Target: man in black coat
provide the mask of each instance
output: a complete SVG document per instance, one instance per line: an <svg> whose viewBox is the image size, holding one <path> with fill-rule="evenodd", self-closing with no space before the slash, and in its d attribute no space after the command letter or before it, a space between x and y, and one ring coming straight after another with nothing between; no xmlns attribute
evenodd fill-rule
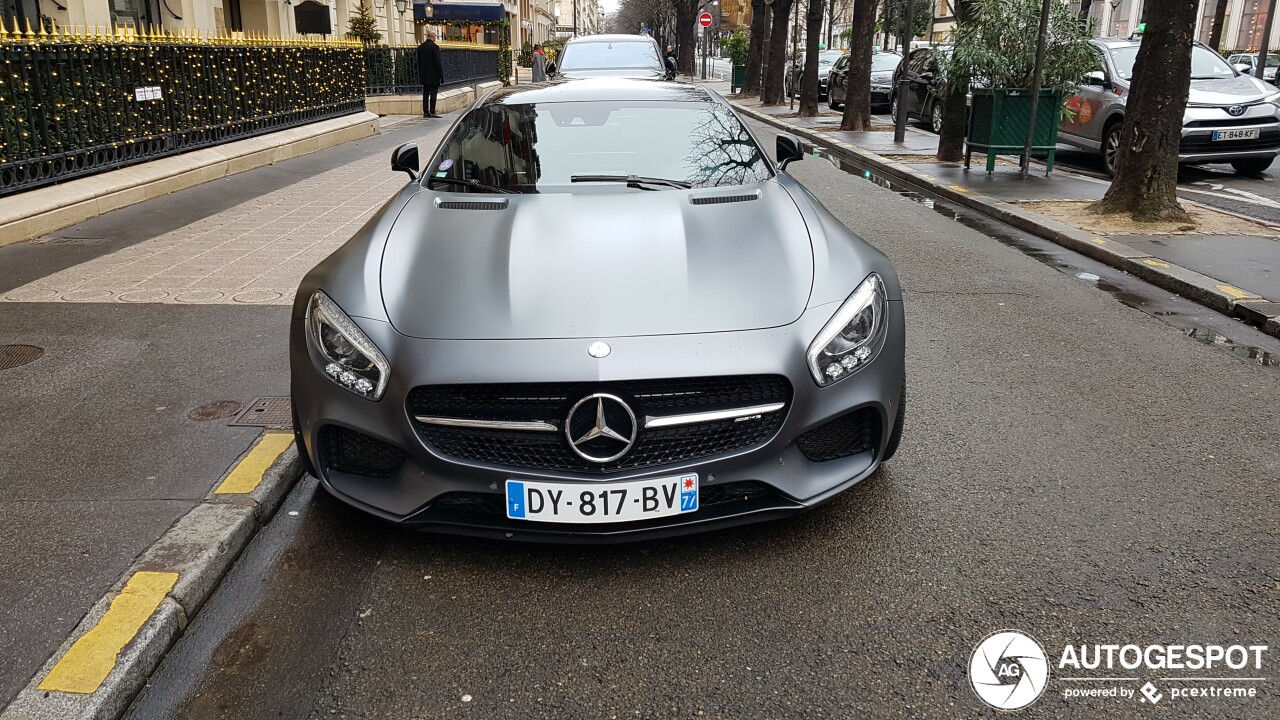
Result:
<svg viewBox="0 0 1280 720"><path fill-rule="evenodd" d="M440 47L436 44L434 33L426 31L424 42L417 48L417 60L419 75L423 88L423 117L434 118L442 117L436 114L436 102L438 90L443 81L443 71Z"/></svg>

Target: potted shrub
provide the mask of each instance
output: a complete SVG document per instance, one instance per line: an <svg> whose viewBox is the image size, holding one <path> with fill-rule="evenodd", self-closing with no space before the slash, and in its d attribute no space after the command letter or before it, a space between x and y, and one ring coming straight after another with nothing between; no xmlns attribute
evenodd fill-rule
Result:
<svg viewBox="0 0 1280 720"><path fill-rule="evenodd" d="M1041 0L978 0L973 17L956 28L952 53L941 61L947 82L970 82L972 98L966 142L966 169L973 151L987 152L987 173L993 172L997 153L1022 155L1031 106L1037 38L1041 7ZM1072 93L1086 73L1098 64L1098 56L1088 43L1092 29L1081 22L1066 3L1050 3L1042 77L1031 155L1046 155L1051 170L1063 97Z"/></svg>
<svg viewBox="0 0 1280 720"><path fill-rule="evenodd" d="M745 66L749 50L749 37L742 27L737 27L730 36L723 41L722 46L725 53L731 61L732 68L731 81L731 92L742 87L745 81Z"/></svg>

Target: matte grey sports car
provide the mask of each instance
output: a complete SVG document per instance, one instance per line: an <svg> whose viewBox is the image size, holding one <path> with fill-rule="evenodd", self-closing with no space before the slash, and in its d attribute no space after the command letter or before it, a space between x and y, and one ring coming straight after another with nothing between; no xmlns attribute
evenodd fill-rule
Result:
<svg viewBox="0 0 1280 720"><path fill-rule="evenodd" d="M332 495L381 517L425 529L521 539L606 541L682 533L784 516L814 507L864 479L895 452L902 432L904 389L904 322L899 283L889 259L844 227L784 170L804 153L794 137L778 136L776 166L726 103L700 86L639 80L591 79L499 90L481 99L456 122L421 172L413 145L397 148L391 166L414 177L353 238L309 273L299 289L291 321L292 393L297 437L313 472Z"/></svg>

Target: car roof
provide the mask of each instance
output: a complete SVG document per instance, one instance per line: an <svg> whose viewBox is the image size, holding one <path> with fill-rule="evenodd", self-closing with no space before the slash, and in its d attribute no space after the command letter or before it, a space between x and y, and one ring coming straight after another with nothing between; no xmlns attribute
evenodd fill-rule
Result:
<svg viewBox="0 0 1280 720"><path fill-rule="evenodd" d="M482 100L481 105L514 104L534 104L538 103L631 100L719 103L723 101L700 85L658 80L609 77L601 77L555 81L530 85L505 87L494 90Z"/></svg>
<svg viewBox="0 0 1280 720"><path fill-rule="evenodd" d="M625 34L596 34L598 35L580 36L571 38L566 45L573 44L596 43L635 42L654 42L653 38L647 35Z"/></svg>

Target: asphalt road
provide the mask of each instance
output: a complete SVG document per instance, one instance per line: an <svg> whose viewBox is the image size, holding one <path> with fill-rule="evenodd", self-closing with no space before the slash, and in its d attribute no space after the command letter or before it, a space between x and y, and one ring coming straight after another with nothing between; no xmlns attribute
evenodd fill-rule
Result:
<svg viewBox="0 0 1280 720"><path fill-rule="evenodd" d="M978 641L1010 626L1032 634L1053 656L1069 643L1230 643L1280 645L1280 541L1277 517L1280 471L1274 424L1280 383L1273 341L1123 277L1108 285L1067 257L960 223L924 203L843 173L812 157L791 169L838 217L894 258L903 280L908 326L908 409L903 446L876 476L814 512L793 520L670 541L602 548L517 545L406 533L347 509L304 480L194 622L132 710L131 718L874 718L995 716L968 687L966 667ZM1270 651L1254 699L1176 699L1154 670L1130 673L1162 684L1161 717L1277 717L1280 713L1280 683ZM1048 690L1022 717L1151 717L1152 707L1133 699L1063 699L1065 689L1106 684L1070 682L1057 670ZM756 125L760 139L772 148L772 132ZM1221 342L1196 335L1207 324Z"/></svg>

